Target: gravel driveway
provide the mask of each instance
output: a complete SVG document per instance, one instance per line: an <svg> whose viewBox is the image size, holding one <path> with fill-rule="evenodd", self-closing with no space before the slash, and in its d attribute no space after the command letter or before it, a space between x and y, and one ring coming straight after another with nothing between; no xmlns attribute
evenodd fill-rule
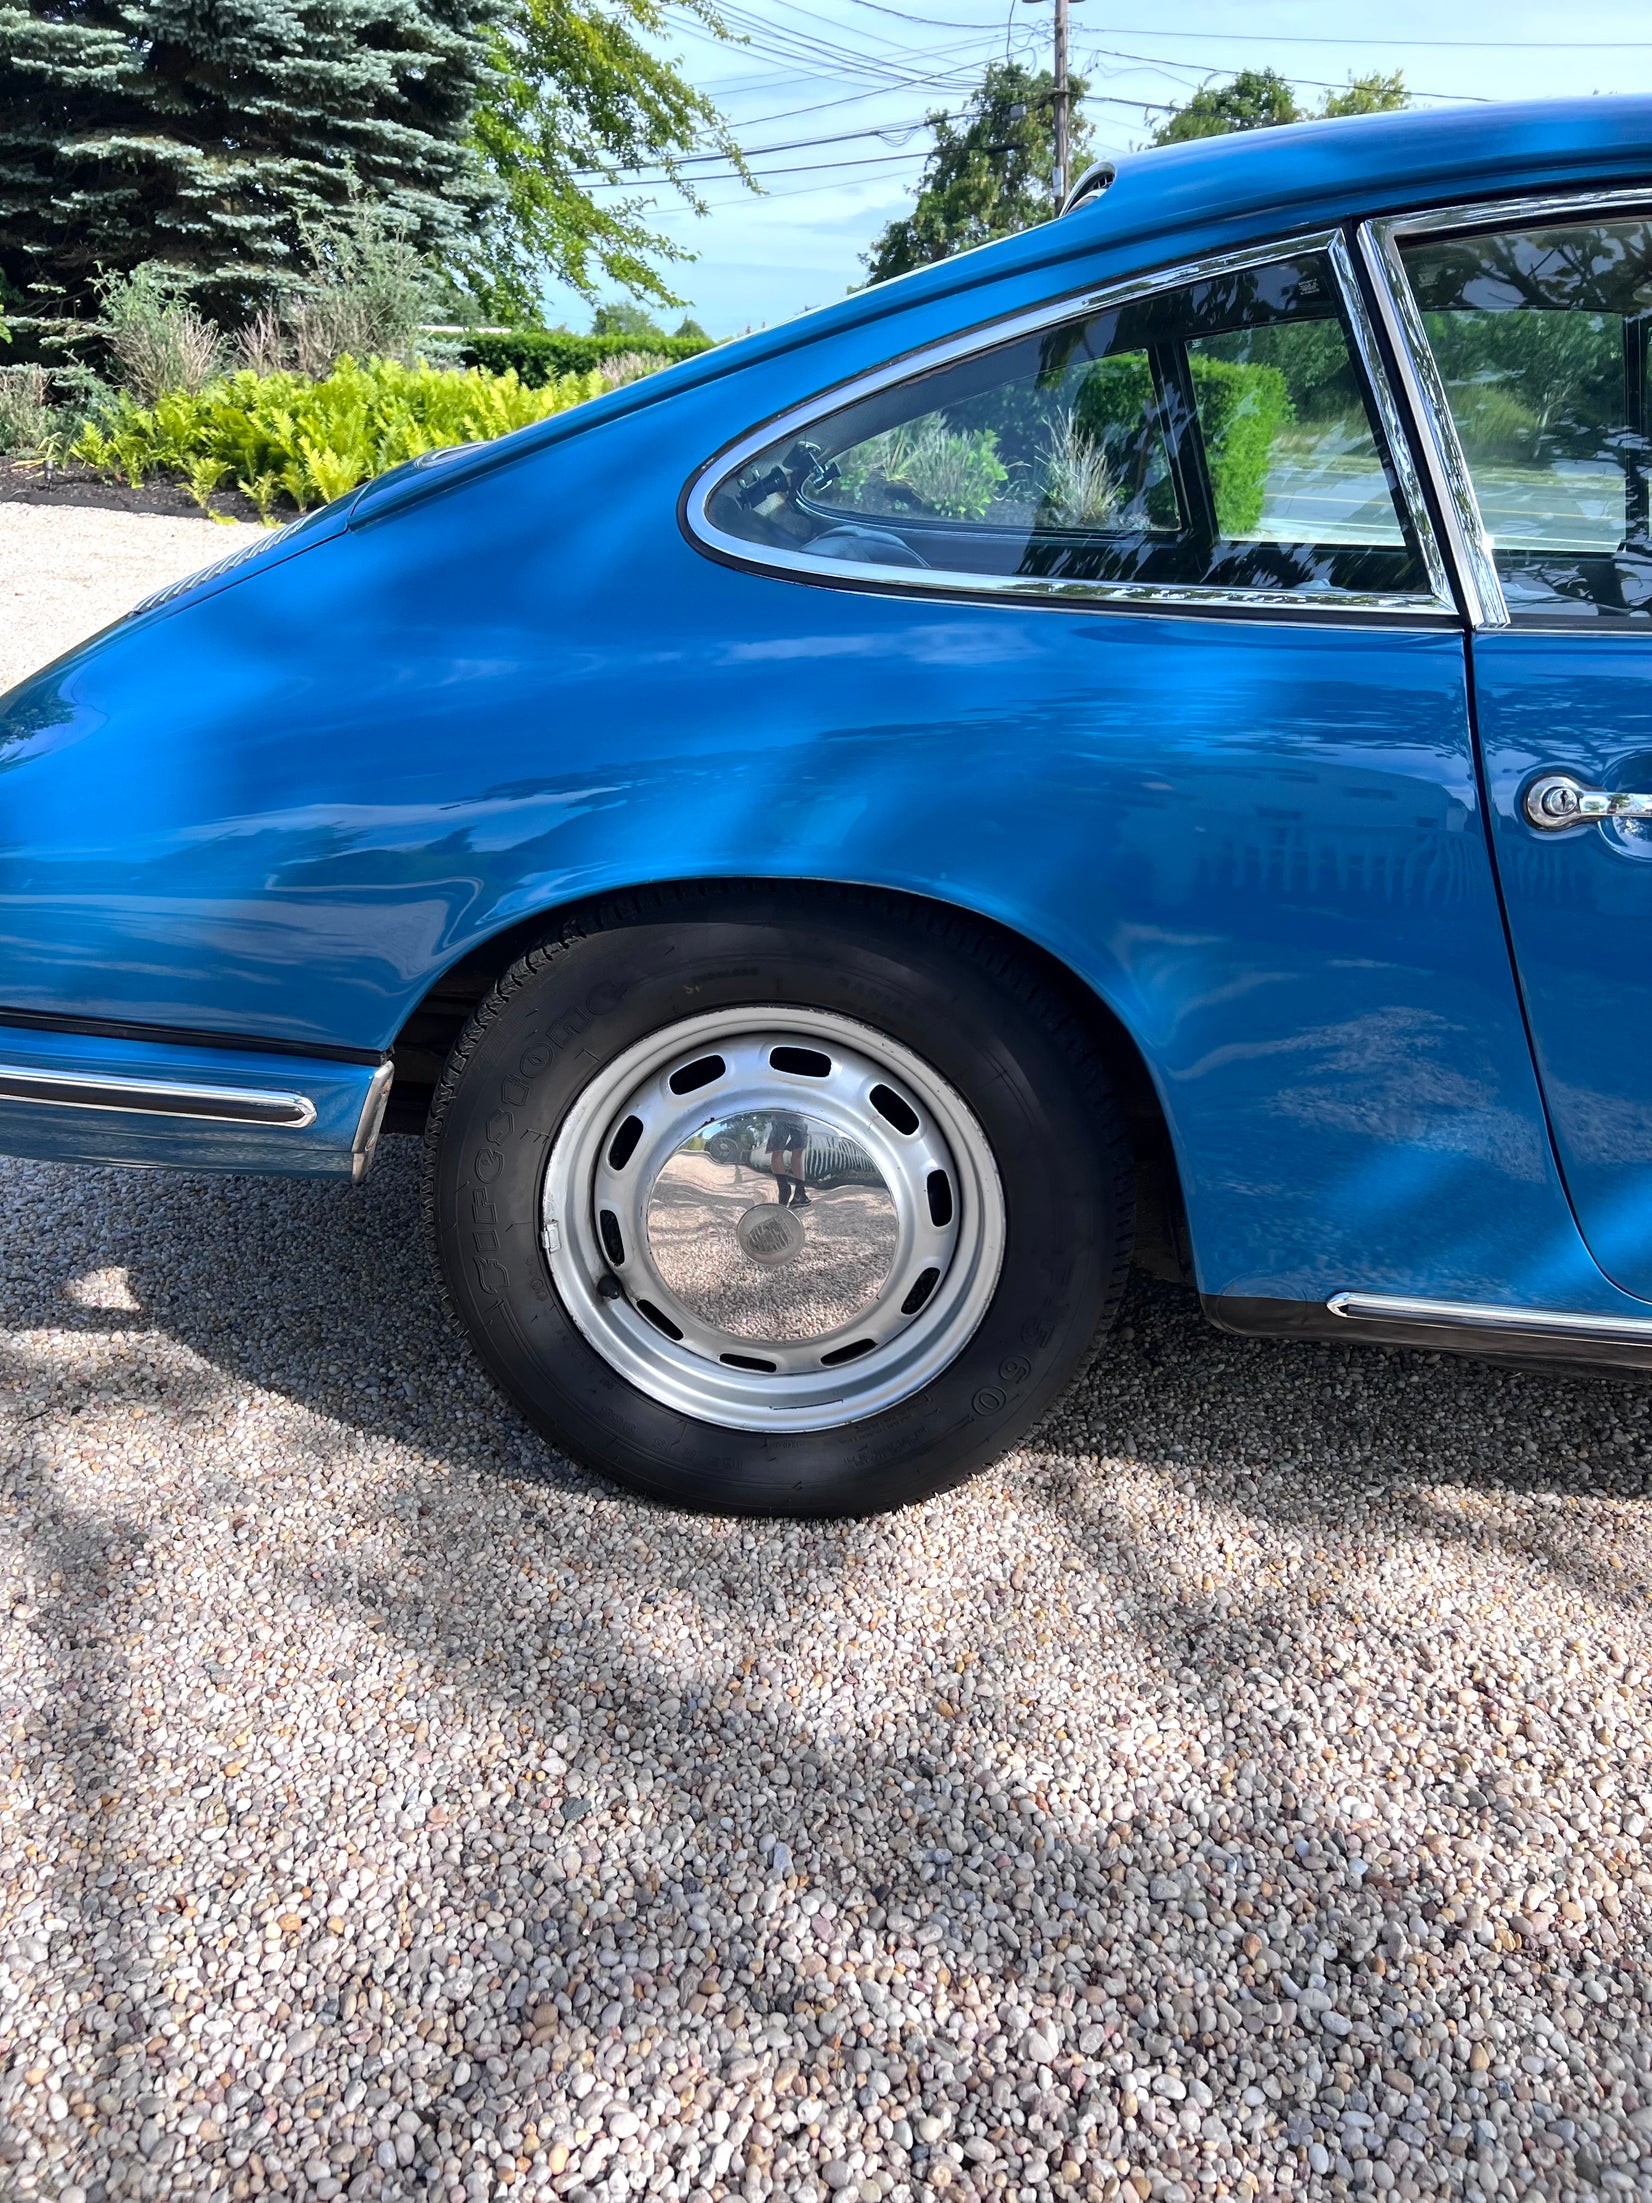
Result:
<svg viewBox="0 0 1652 2203"><path fill-rule="evenodd" d="M261 531L245 524L130 514L80 507L0 502L0 691L125 612L144 595L255 538Z"/></svg>
<svg viewBox="0 0 1652 2203"><path fill-rule="evenodd" d="M420 1244L415 1151L392 1140L367 1185L188 1180L0 1162L0 2194L70 2203L133 2197L870 2197L1652 2196L1652 1738L1648 1388L1628 1376L1512 1372L1427 1356L1223 1339L1181 1291L1141 1284L1099 1369L1039 1444L959 1494L881 1523L797 1528L670 1517L567 1467L497 1402L441 1315Z"/></svg>

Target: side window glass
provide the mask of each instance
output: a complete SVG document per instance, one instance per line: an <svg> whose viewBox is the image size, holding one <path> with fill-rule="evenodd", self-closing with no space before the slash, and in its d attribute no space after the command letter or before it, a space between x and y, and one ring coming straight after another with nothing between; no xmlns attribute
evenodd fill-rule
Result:
<svg viewBox="0 0 1652 2203"><path fill-rule="evenodd" d="M1647 326L1652 313L1652 224L1633 218L1421 243L1405 249L1404 258L1448 399L1512 615L1652 617L1652 558L1647 515Z"/></svg>
<svg viewBox="0 0 1652 2203"><path fill-rule="evenodd" d="M1076 589L1124 584L1320 594L1427 594L1423 569L1354 361L1329 260L1316 253L1212 277L1001 344L846 405L769 444L724 478L707 499L707 516L719 533L776 558Z"/></svg>

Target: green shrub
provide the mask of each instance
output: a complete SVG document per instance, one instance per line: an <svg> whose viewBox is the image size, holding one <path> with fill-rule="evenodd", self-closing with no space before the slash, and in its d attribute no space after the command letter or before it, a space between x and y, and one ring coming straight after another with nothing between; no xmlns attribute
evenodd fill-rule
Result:
<svg viewBox="0 0 1652 2203"><path fill-rule="evenodd" d="M0 453L31 457L38 456L50 432L52 420L47 373L41 366L0 367Z"/></svg>
<svg viewBox="0 0 1652 2203"><path fill-rule="evenodd" d="M269 516L280 493L302 509L334 498L424 451L494 438L597 396L604 386L596 374L571 375L531 390L514 374L495 375L375 359L361 365L347 358L326 378L312 382L291 373L234 373L194 395L172 391L145 408L126 397L79 431L71 455L136 487L152 472L181 475L203 504L226 476Z"/></svg>
<svg viewBox="0 0 1652 2203"><path fill-rule="evenodd" d="M977 520L984 518L1007 479L1007 470L997 456L997 438L994 430L950 432L937 414L878 433L842 456L841 492L850 502L862 502L871 510L890 510L915 503L922 511L954 519Z"/></svg>
<svg viewBox="0 0 1652 2203"><path fill-rule="evenodd" d="M457 338L465 364L498 373L513 371L528 387L537 388L569 374L589 373L621 350L627 355L658 355L663 365L691 357L710 348L709 340L696 337L626 336L621 344L613 335L578 336L562 332L528 331L487 332L469 331Z"/></svg>
<svg viewBox="0 0 1652 2203"><path fill-rule="evenodd" d="M100 276L96 283L102 311L94 328L117 364L123 387L139 402L152 403L167 391L201 391L223 368L225 347L220 332L189 303L181 273L153 260L127 273Z"/></svg>
<svg viewBox="0 0 1652 2203"><path fill-rule="evenodd" d="M1220 534L1228 539L1251 535L1262 517L1276 436L1296 417L1284 375L1277 366L1196 356L1191 361L1193 385L1208 460Z"/></svg>

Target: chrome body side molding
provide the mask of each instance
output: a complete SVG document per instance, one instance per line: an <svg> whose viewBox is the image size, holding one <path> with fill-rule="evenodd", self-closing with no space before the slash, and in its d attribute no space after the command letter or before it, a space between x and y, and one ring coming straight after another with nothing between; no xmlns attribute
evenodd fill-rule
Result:
<svg viewBox="0 0 1652 2203"><path fill-rule="evenodd" d="M0 1153L40 1159L212 1171L363 1177L382 1125L392 1075L390 1062L337 1052L321 1058L263 1049L257 1042L171 1035L156 1028L76 1031L0 1022Z"/></svg>
<svg viewBox="0 0 1652 2203"><path fill-rule="evenodd" d="M109 1111L225 1123L304 1129L316 1121L314 1101L300 1093L53 1071L0 1062L0 1100L56 1107Z"/></svg>
<svg viewBox="0 0 1652 2203"><path fill-rule="evenodd" d="M1407 1322L1451 1328L1518 1332L1532 1335L1642 1341L1652 1346L1652 1318L1615 1317L1350 1292L1335 1294L1325 1305L1339 1319Z"/></svg>
<svg viewBox="0 0 1652 2203"><path fill-rule="evenodd" d="M1205 1315L1219 1328L1239 1336L1373 1344L1521 1359L1567 1361L1652 1370L1652 1316L1599 1315L1348 1290L1321 1301L1266 1299L1226 1295L1201 1295Z"/></svg>

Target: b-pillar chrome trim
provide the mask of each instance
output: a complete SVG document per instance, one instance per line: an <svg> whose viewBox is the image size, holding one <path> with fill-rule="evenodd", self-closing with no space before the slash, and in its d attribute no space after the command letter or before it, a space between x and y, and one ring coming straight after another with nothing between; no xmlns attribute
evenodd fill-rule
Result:
<svg viewBox="0 0 1652 2203"><path fill-rule="evenodd" d="M373 1162L389 1099L394 1076L394 1064L387 1060L378 1066L370 1080L352 1149L352 1183L359 1184L367 1176Z"/></svg>
<svg viewBox="0 0 1652 2203"><path fill-rule="evenodd" d="M1416 429L1416 440L1427 468L1469 623L1477 629L1508 626L1509 616L1488 536L1420 313L1406 275L1396 239L1413 224L1367 222L1357 231L1360 251Z"/></svg>
<svg viewBox="0 0 1652 2203"><path fill-rule="evenodd" d="M47 1071L28 1066L0 1064L0 1103L15 1101L31 1104L253 1126L304 1129L316 1121L316 1109L310 1097L298 1093Z"/></svg>

